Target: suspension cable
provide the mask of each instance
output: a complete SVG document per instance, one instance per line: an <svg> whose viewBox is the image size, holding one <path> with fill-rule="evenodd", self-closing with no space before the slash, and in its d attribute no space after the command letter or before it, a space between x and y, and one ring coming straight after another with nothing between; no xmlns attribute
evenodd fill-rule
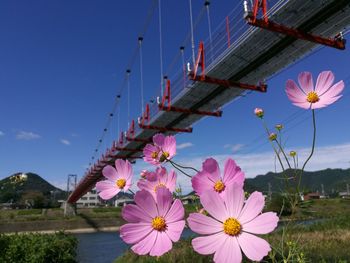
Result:
<svg viewBox="0 0 350 263"><path fill-rule="evenodd" d="M204 5L205 5L207 13L208 27L209 37L209 41L210 53L211 61L213 61L213 55L212 42L212 38L211 23L209 7L210 5L210 1L208 0L206 0Z"/></svg>
<svg viewBox="0 0 350 263"><path fill-rule="evenodd" d="M162 16L161 5L161 0L158 0L158 4L159 18L159 35L160 53L160 92L162 97L163 95L163 58L162 41L162 19L161 14Z"/></svg>
<svg viewBox="0 0 350 263"><path fill-rule="evenodd" d="M130 76L131 70L129 69L126 70L127 78L127 117L128 115L127 125L129 128L130 122L129 124L130 118Z"/></svg>
<svg viewBox="0 0 350 263"><path fill-rule="evenodd" d="M142 45L143 37L139 37L138 39L139 45L140 64L140 78L141 98L141 114L143 113L144 109L144 91L143 74L143 62Z"/></svg>
<svg viewBox="0 0 350 263"><path fill-rule="evenodd" d="M187 78L186 74L187 76L186 72L186 68L184 54L184 46L181 46L180 49L182 61L183 78L183 88L187 87L186 86L186 76Z"/></svg>
<svg viewBox="0 0 350 263"><path fill-rule="evenodd" d="M195 49L194 38L193 21L192 6L192 2L193 1L189 0L189 4L190 18L191 34L191 41L192 53L192 57L193 67L195 64Z"/></svg>

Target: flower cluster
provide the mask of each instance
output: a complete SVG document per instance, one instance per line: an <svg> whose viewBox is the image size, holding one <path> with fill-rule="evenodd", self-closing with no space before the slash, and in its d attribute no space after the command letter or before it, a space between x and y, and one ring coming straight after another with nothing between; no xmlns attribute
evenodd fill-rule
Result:
<svg viewBox="0 0 350 263"><path fill-rule="evenodd" d="M214 158L208 158L203 162L202 167L192 178L192 186L199 199L201 206L196 213L191 213L187 220L188 227L194 232L200 235L192 240L193 249L197 252L204 255L214 254L214 262L242 262L242 251L250 260L262 260L271 249L268 243L254 234L267 234L275 229L279 220L275 213L261 213L265 202L262 193L255 192L245 201L244 185L245 175L233 159L227 158L222 174L218 163ZM174 170L168 171L162 164L171 160L176 155L176 142L174 137L157 134L153 137L153 144L146 145L144 149L144 160L156 166L154 171L143 170L137 183L139 189L134 196L135 204L127 204L122 211L122 217L127 223L120 228L120 236L128 244L132 245L130 250L139 255L161 256L172 249L173 242L179 241L186 223L184 216L184 207L180 199L174 199L173 195L176 190L176 182L177 176ZM106 166L102 171L107 180L99 182L96 186L101 198L108 199L114 196L120 191L127 191L131 185L132 169L129 161L117 160L114 167Z"/></svg>

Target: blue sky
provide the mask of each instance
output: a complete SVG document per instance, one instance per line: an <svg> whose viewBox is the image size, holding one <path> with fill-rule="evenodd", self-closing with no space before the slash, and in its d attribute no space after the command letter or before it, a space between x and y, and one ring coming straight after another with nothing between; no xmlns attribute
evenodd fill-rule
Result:
<svg viewBox="0 0 350 263"><path fill-rule="evenodd" d="M82 176L90 160L124 78L126 70L137 45L137 38L143 30L151 1L67 1L8 1L2 1L0 15L0 179L17 172L35 172L57 186L64 187L67 174ZM310 71L315 75L324 70L333 70L337 80L345 79L346 85L343 99L324 110L317 111L318 136L316 154L308 169L315 170L330 167L350 167L350 125L348 113L350 109L349 95L350 73L349 68L350 52L323 48L319 51L268 80L269 90L266 94L253 93L226 106L222 118L205 118L194 126L194 134L183 134L176 136L180 147L177 159L198 167L201 161L208 156L215 156L220 160L229 156L236 159L250 177L273 169L271 148L264 137L264 131L252 112L255 107L263 107L266 112L266 120L272 125L287 119L286 127L287 149L298 149L303 157L311 143L311 112L306 112L292 105L284 93L284 86L287 79L296 79L299 72ZM188 1L162 1L162 35L164 72L171 77L172 72L166 72L189 31ZM148 29L144 36L143 51L145 96L147 100L153 98L159 89L160 72L158 14L157 8L150 20ZM131 74L131 115L133 119L140 114L140 77L137 56ZM210 7L211 23L213 30L240 1L223 0L212 3ZM207 39L208 26L205 13L195 30L196 46L201 38ZM117 137L117 120L113 117L111 127L100 149L110 146L111 141ZM124 89L121 104L121 127L124 131L127 125L126 94ZM193 15L197 17L205 1L193 1ZM190 57L190 47L187 42L186 57ZM144 166L138 163L134 171L138 171Z"/></svg>

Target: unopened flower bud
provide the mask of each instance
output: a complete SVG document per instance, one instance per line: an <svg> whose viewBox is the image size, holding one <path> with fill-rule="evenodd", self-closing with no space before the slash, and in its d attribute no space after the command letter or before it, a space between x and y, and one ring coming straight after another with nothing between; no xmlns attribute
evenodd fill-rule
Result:
<svg viewBox="0 0 350 263"><path fill-rule="evenodd" d="M282 124L278 124L274 127L279 131L281 131L283 129L283 125Z"/></svg>
<svg viewBox="0 0 350 263"><path fill-rule="evenodd" d="M297 155L296 151L290 151L289 155L292 157L295 157Z"/></svg>
<svg viewBox="0 0 350 263"><path fill-rule="evenodd" d="M272 141L276 140L277 139L277 135L274 133L270 133L269 136L269 140Z"/></svg>
<svg viewBox="0 0 350 263"><path fill-rule="evenodd" d="M254 113L257 117L262 118L263 118L264 114L264 113L263 109L259 108L255 108Z"/></svg>
<svg viewBox="0 0 350 263"><path fill-rule="evenodd" d="M141 178L145 178L144 179L147 177L148 171L146 170L142 170L140 174Z"/></svg>

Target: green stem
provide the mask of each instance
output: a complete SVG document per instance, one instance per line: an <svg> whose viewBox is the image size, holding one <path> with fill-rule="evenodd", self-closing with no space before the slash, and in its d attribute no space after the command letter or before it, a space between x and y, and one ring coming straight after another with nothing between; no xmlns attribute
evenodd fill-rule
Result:
<svg viewBox="0 0 350 263"><path fill-rule="evenodd" d="M176 169L185 175L190 178L192 178L192 176L188 174L176 166L175 166L173 162L170 161L170 164Z"/></svg>
<svg viewBox="0 0 350 263"><path fill-rule="evenodd" d="M180 165L169 159L168 160L169 162L183 169L190 169L198 173L200 172L196 169L192 167L186 166L184 166Z"/></svg>
<svg viewBox="0 0 350 263"><path fill-rule="evenodd" d="M289 168L291 169L291 166L287 157L284 151L282 146L278 141L277 139L276 142L285 159L287 163Z"/></svg>

